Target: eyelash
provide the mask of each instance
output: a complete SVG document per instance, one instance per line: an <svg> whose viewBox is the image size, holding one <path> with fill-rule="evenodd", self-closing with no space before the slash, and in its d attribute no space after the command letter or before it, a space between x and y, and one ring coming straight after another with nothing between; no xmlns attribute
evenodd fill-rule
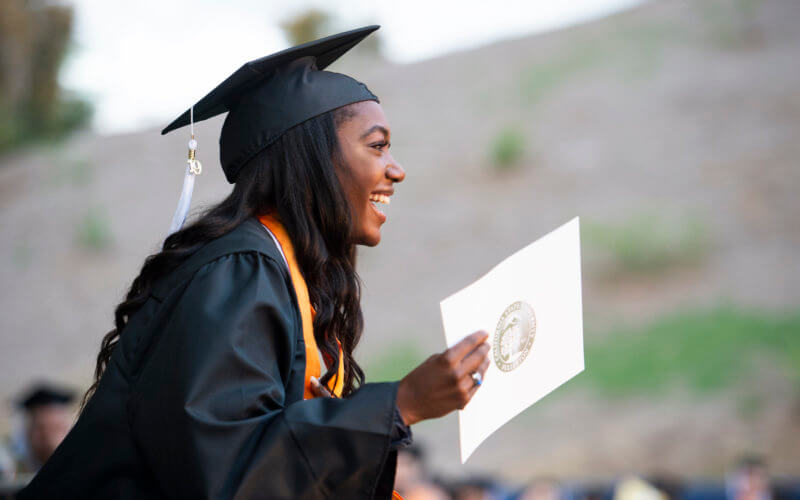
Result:
<svg viewBox="0 0 800 500"><path fill-rule="evenodd" d="M390 143L386 142L379 142L381 143L376 143L370 146L378 150L382 150L384 147L388 148L392 145Z"/></svg>

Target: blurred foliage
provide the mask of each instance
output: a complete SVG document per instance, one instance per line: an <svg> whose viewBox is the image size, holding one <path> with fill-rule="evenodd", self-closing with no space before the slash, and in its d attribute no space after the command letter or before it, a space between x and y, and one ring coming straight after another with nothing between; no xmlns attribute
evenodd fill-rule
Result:
<svg viewBox="0 0 800 500"><path fill-rule="evenodd" d="M308 9L281 23L281 27L289 42L293 45L304 43L342 31L353 29L352 25L344 27L334 19L331 13L317 9ZM381 36L377 33L372 33L352 49L352 54L371 57L381 57Z"/></svg>
<svg viewBox="0 0 800 500"><path fill-rule="evenodd" d="M491 143L489 154L492 165L499 170L507 170L518 166L524 153L525 145L525 139L519 127L506 127L494 137Z"/></svg>
<svg viewBox="0 0 800 500"><path fill-rule="evenodd" d="M409 342L397 343L392 345L383 352L374 357L367 362L365 366L366 381L375 382L396 381L401 379L422 362L426 357L415 343Z"/></svg>
<svg viewBox="0 0 800 500"><path fill-rule="evenodd" d="M52 162L54 166L52 174L50 178L53 185L58 186L69 184L75 186L84 186L89 184L93 181L94 171L92 164L86 158L70 157L62 158L63 152L58 153L54 153Z"/></svg>
<svg viewBox="0 0 800 500"><path fill-rule="evenodd" d="M308 42L330 34L329 31L331 27L331 15L324 11L317 9L309 9L282 23L281 26L290 43L296 45Z"/></svg>
<svg viewBox="0 0 800 500"><path fill-rule="evenodd" d="M73 22L73 8L40 0L3 0L0 4L0 153L32 141L57 138L88 123L93 110L88 102L66 94L58 85L58 77L71 37Z"/></svg>
<svg viewBox="0 0 800 500"><path fill-rule="evenodd" d="M663 216L641 213L621 222L611 224L588 221L582 221L581 236L587 250L588 268L600 271L605 274L629 273L640 274L650 274L697 262L705 256L709 247L706 226L698 218L669 219Z"/></svg>
<svg viewBox="0 0 800 500"><path fill-rule="evenodd" d="M713 309L677 313L667 316L639 329L628 329L596 337L600 339L586 344L586 368L577 385L587 385L610 395L646 394L682 383L699 393L721 390L752 377L756 358L766 358L772 360L779 371L796 386L800 386L800 310L780 314L741 310L731 306L721 306Z"/></svg>
<svg viewBox="0 0 800 500"><path fill-rule="evenodd" d="M100 251L105 250L111 246L112 240L111 224L110 220L103 209L94 207L88 210L76 226L76 239L82 248L92 251Z"/></svg>

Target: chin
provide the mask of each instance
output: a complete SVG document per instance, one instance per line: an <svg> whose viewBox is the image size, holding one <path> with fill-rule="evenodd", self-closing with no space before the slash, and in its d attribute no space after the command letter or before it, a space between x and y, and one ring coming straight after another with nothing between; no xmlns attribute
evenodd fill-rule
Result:
<svg viewBox="0 0 800 500"><path fill-rule="evenodd" d="M380 231L379 230L375 232L369 232L363 233L360 237L356 238L356 244L371 247L375 247L380 243L381 237Z"/></svg>
<svg viewBox="0 0 800 500"><path fill-rule="evenodd" d="M377 246L380 242L380 235L376 236L378 237L372 238L368 238L362 241L360 244L364 246L373 247Z"/></svg>

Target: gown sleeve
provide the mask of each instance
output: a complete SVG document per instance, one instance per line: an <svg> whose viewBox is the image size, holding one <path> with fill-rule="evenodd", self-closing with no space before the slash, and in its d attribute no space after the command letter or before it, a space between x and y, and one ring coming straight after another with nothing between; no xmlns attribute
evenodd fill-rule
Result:
<svg viewBox="0 0 800 500"><path fill-rule="evenodd" d="M379 481L384 483L394 458L391 446L397 383L366 384L349 397L340 399L318 398L287 403L285 391L294 357L298 356L297 317L285 278L271 258L254 252L225 255L199 269L169 314L170 318L131 389L127 408L134 440L162 491L171 498L374 498Z"/></svg>

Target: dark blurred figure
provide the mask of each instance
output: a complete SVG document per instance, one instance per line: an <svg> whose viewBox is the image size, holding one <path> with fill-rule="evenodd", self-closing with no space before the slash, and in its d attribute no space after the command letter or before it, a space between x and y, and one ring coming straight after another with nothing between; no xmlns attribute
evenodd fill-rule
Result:
<svg viewBox="0 0 800 500"><path fill-rule="evenodd" d="M770 481L766 466L764 462L760 457L752 456L747 456L740 459L736 464L734 469L726 481L726 496L727 500L772 500L773 497L770 486Z"/></svg>
<svg viewBox="0 0 800 500"><path fill-rule="evenodd" d="M516 497L517 500L560 500L563 498L560 484L552 478L540 478L530 481L520 492Z"/></svg>
<svg viewBox="0 0 800 500"><path fill-rule="evenodd" d="M425 453L423 447L416 442L408 447L399 449L397 459L397 466L394 489L405 498L409 491L418 484L428 482L428 476L425 465Z"/></svg>
<svg viewBox="0 0 800 500"><path fill-rule="evenodd" d="M419 482L407 489L402 495L405 500L452 500L450 494L441 486L433 482Z"/></svg>
<svg viewBox="0 0 800 500"><path fill-rule="evenodd" d="M452 488L452 496L454 500L498 500L507 498L507 495L503 488L495 481L489 478L479 478L471 478L454 484Z"/></svg>
<svg viewBox="0 0 800 500"><path fill-rule="evenodd" d="M684 500L773 500L773 494L770 480L765 463L759 456L745 456L736 462L731 472L726 478L724 485L717 483L689 483L685 488ZM786 490L790 495L791 489Z"/></svg>
<svg viewBox="0 0 800 500"><path fill-rule="evenodd" d="M652 476L649 481L651 485L666 495L669 500L678 500L683 498L685 493L683 484L678 478L666 475Z"/></svg>
<svg viewBox="0 0 800 500"><path fill-rule="evenodd" d="M49 458L70 430L72 423L72 409L71 404L75 398L75 394L69 390L49 384L39 384L33 387L20 398L19 404L25 413L25 456L21 457L17 472L36 472Z"/></svg>
<svg viewBox="0 0 800 500"><path fill-rule="evenodd" d="M410 447L398 449L397 466L394 489L406 500L450 500L451 496L448 491L433 478L426 464L424 447L418 442L414 442Z"/></svg>
<svg viewBox="0 0 800 500"><path fill-rule="evenodd" d="M577 498L584 500L612 500L614 494L614 490L613 486L601 487L597 485L583 489L582 494L578 492Z"/></svg>

